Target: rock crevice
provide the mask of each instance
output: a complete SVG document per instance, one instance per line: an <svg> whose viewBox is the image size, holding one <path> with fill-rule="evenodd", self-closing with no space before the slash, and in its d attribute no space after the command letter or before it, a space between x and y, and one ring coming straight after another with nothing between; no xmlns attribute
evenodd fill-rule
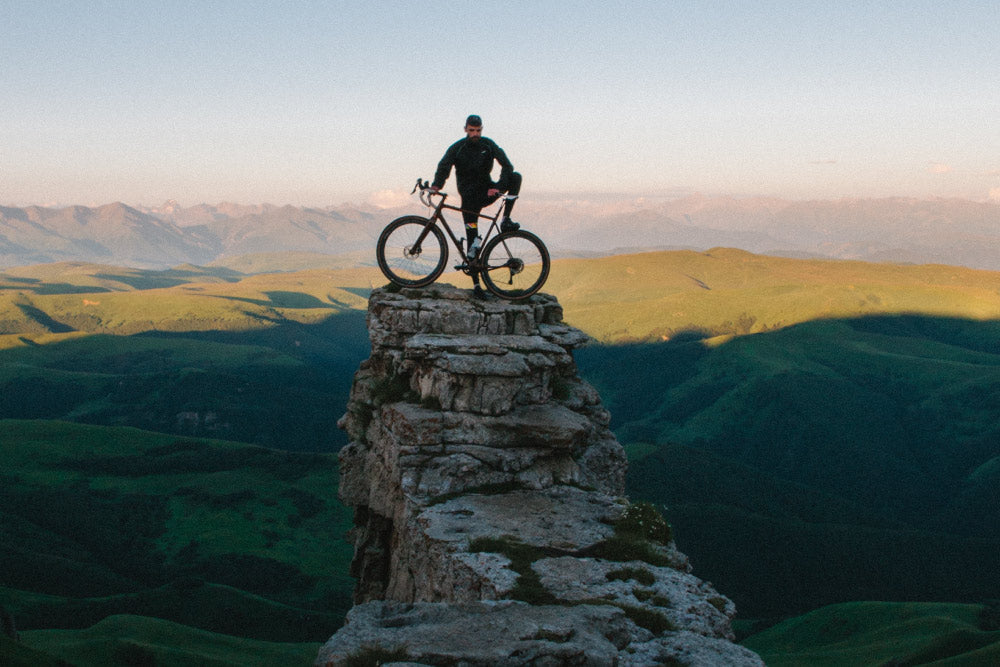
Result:
<svg viewBox="0 0 1000 667"><path fill-rule="evenodd" d="M381 658L427 665L615 664L763 664L756 655L732 642L733 603L693 575L686 557L676 550L662 517L624 499L625 451L608 428L610 417L597 392L578 376L571 352L588 337L562 322L562 310L555 298L542 294L520 303L472 301L467 291L446 286L421 290L373 291L367 321L373 350L356 374L347 410L340 423L351 441L341 452L340 498L355 511L353 576L357 579L355 603L344 626L321 648L317 665L340 665L362 655L386 652Z"/></svg>

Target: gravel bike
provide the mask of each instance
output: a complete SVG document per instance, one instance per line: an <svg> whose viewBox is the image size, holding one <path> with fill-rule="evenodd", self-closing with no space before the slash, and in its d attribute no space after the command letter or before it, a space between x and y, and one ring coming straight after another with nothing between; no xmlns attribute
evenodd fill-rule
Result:
<svg viewBox="0 0 1000 667"><path fill-rule="evenodd" d="M500 233L498 223L503 207L503 200L493 217L480 213L478 217L491 221L482 240L482 249L468 257L463 249L464 239L457 238L444 217L443 210L462 211L461 207L445 204L448 194L431 190L429 183L418 178L411 194L418 191L421 202L433 211L429 217L410 215L395 219L384 228L377 242L376 253L379 268L392 283L408 287L421 287L431 284L444 272L448 258L447 233L462 259L454 268L468 275L480 274L488 291L502 298L516 301L536 293L546 281L550 267L550 258L546 247L537 236L522 229ZM435 205L433 198L440 197Z"/></svg>

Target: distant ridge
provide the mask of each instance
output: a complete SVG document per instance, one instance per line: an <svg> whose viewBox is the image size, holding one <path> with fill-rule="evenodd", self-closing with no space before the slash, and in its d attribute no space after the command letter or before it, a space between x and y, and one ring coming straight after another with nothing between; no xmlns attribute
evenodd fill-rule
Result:
<svg viewBox="0 0 1000 667"><path fill-rule="evenodd" d="M226 257L280 251L308 252L341 255L373 247L372 230L378 226L371 215L360 211L306 209L289 206L201 205L185 209L167 205L160 211L141 211L121 203L113 203L98 207L73 206L57 209L33 206L25 208L0 207L0 268L63 261L76 261L123 265L136 268L161 269L183 264L203 265Z"/></svg>
<svg viewBox="0 0 1000 667"><path fill-rule="evenodd" d="M809 201L695 195L668 201L630 200L608 202L531 200L526 194L515 215L526 227L541 234L555 257L625 254L651 248L704 250L714 247L732 247L767 255L855 259L872 262L937 263L1000 271L1000 202L976 202L967 200L894 198ZM350 204L320 208L258 204L219 203L184 207L170 200L155 208L139 209L118 202L97 207L0 207L0 268L59 261L99 262L160 270L183 263L199 264L229 262L240 256L292 252L370 258L380 229L395 216L427 212L418 204L392 209Z"/></svg>

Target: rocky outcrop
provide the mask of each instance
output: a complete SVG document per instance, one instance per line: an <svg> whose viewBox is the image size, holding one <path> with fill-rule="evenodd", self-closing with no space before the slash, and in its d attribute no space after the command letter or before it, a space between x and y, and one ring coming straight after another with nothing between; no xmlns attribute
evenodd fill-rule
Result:
<svg viewBox="0 0 1000 667"><path fill-rule="evenodd" d="M762 664L756 655L732 642L733 603L691 574L687 560L674 546L663 518L651 505L631 504L623 497L626 460L596 391L577 375L571 352L588 338L562 322L562 309L553 297L539 294L524 302L474 301L466 290L437 286L423 290L373 291L367 316L373 351L356 373L347 412L340 422L351 441L341 452L340 498L355 510L353 575L357 580L355 603L344 626L321 648L317 665L341 665L358 656L431 665Z"/></svg>

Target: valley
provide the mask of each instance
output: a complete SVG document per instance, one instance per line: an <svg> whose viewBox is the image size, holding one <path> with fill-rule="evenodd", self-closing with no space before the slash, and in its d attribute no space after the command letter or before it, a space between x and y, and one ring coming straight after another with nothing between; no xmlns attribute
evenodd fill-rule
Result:
<svg viewBox="0 0 1000 667"><path fill-rule="evenodd" d="M952 266L783 258L719 248L556 260L545 291L558 296L567 320L596 339L576 354L581 374L599 390L612 415L612 428L630 454L629 495L664 506L681 549L691 557L696 571L736 601L749 645L780 665L782 653L851 656L850 649L808 631L807 615L793 635L776 622L827 609L853 622L872 612L866 600L925 605L926 614L956 619L936 633L901 630L890 612L869 621L867 633L891 632L899 639L886 659L920 655L932 644L953 654L998 650L988 610L1000 582L1000 529L995 518L1000 469L1000 273ZM365 313L368 291L386 281L371 268L294 268L316 257L260 256L212 267L187 265L161 271L72 262L9 268L0 273L0 445L8 462L3 488L4 578L0 583L0 604L12 614L28 646L56 656L112 628L129 628L117 651L168 650L172 637L195 637L206 653L238 636L272 651L305 655L334 630L351 599L346 532L352 520L336 499L336 452L347 440L336 424L344 409L353 372L368 353ZM451 275L441 280L465 287L466 277Z"/></svg>

